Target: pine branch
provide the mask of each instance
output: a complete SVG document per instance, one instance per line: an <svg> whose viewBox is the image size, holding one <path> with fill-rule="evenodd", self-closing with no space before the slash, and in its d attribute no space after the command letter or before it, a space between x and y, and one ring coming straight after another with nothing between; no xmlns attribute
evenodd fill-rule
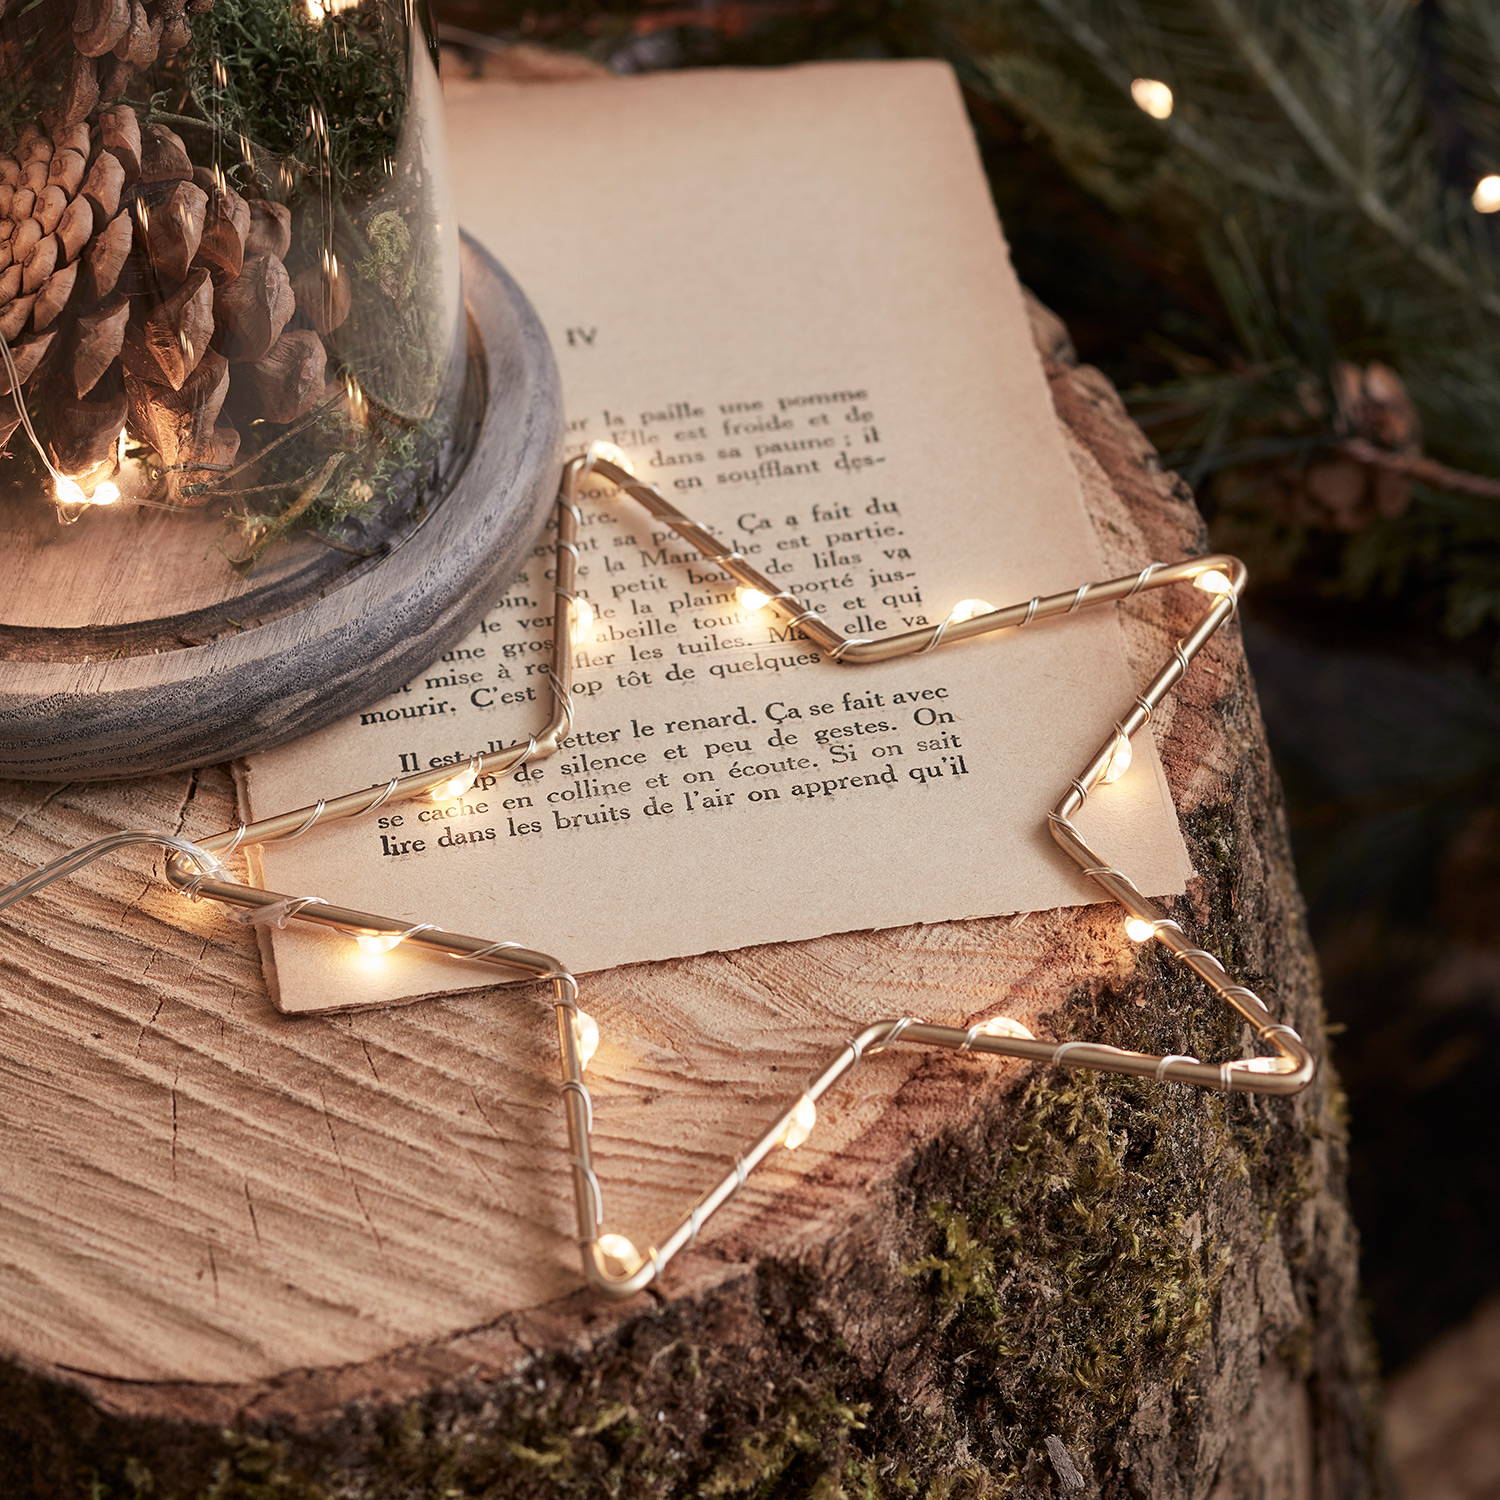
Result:
<svg viewBox="0 0 1500 1500"><path fill-rule="evenodd" d="M1328 587L1399 587L1406 601L1461 633L1500 621L1492 562L1500 537L1500 428L1480 416L1500 403L1494 320L1500 313L1500 221L1474 212L1468 196L1479 174L1500 170L1500 9L1493 0L1444 0L1417 8L1405 0L988 0L927 0L945 18L968 66L1038 133L1079 185L1109 208L1126 242L1158 248L1144 286L1162 302L1149 319L1127 316L1119 357L1155 437L1187 473L1212 480L1206 499L1260 558L1301 559ZM1134 78L1160 78L1175 90L1170 117L1157 122L1135 106L1128 91ZM1082 275L1109 278L1122 272L1090 244L1077 247ZM1164 361L1180 378L1139 388ZM1210 292L1207 302L1174 294L1182 281Z"/></svg>
<svg viewBox="0 0 1500 1500"><path fill-rule="evenodd" d="M1363 438L1349 438L1337 444L1334 451L1359 463L1388 471L1425 484L1436 490L1492 500L1500 500L1500 478L1461 471L1421 454L1401 453L1383 449Z"/></svg>
<svg viewBox="0 0 1500 1500"><path fill-rule="evenodd" d="M1413 232L1385 199L1376 180L1368 177L1338 149L1292 83L1245 21L1234 0L1204 0L1253 74L1279 106L1285 118L1332 179L1348 192L1352 203L1373 226L1452 290L1471 296L1491 315L1500 316L1500 291L1476 287L1471 277L1445 252Z"/></svg>
<svg viewBox="0 0 1500 1500"><path fill-rule="evenodd" d="M1295 182L1256 169L1245 158L1220 151L1208 134L1176 112L1160 123L1161 132L1226 180L1270 199L1312 207L1321 206L1323 198ZM1128 99L1134 74L1121 60L1120 52L1064 0L1036 0L1037 5L1089 56L1101 74L1120 90L1121 99Z"/></svg>

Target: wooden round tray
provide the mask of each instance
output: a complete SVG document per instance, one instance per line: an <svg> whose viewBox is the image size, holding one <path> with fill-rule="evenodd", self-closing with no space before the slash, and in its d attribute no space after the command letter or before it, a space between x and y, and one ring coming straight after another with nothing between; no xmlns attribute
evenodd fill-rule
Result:
<svg viewBox="0 0 1500 1500"><path fill-rule="evenodd" d="M225 524L213 512L111 514L61 531L41 507L5 527L0 542L0 775L30 779L107 779L220 761L306 733L366 705L402 685L472 627L526 560L555 494L561 425L560 387L547 336L519 288L482 248L464 239L463 270L469 321L473 429L466 456L448 489L374 557L357 559L325 548L294 549L246 582L218 554Z"/></svg>

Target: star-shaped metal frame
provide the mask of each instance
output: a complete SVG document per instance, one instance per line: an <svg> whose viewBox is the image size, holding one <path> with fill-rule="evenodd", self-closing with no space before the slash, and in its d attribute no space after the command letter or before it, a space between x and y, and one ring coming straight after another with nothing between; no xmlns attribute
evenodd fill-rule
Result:
<svg viewBox="0 0 1500 1500"><path fill-rule="evenodd" d="M554 637L550 713L544 726L524 740L461 764L410 774L219 833L195 843L145 833L112 835L0 891L0 908L123 842L158 842L169 849L166 877L180 892L242 909L250 922L283 926L289 921L333 929L378 950L404 943L423 952L491 967L498 983L550 982L557 1026L576 1229L585 1280L600 1293L626 1297L651 1283L774 1149L798 1146L815 1126L817 1102L871 1054L900 1043L1142 1076L1218 1089L1289 1096L1309 1085L1316 1062L1294 1029L1277 1022L1265 1004L1085 842L1072 819L1098 785L1115 780L1129 763L1131 740L1186 672L1193 657L1234 612L1247 575L1240 561L1222 554L1144 566L1139 572L1000 608L966 600L937 623L875 640L845 635L633 473L620 451L599 445L564 466L556 516ZM734 581L750 606L767 609L831 661L853 665L912 655L1177 585L1194 584L1210 597L1206 610L1046 816L1054 841L1125 913L1131 938L1160 943L1252 1027L1265 1052L1216 1064L1181 1055L1159 1056L1082 1040L1046 1041L1004 1016L963 1029L905 1016L878 1020L855 1034L658 1244L641 1249L618 1232L606 1232L602 1189L591 1156L592 1101L583 1075L598 1040L598 1026L579 1006L579 984L561 961L516 942L467 935L339 906L319 896L288 895L234 880L222 861L241 847L289 841L327 822L365 817L384 807L422 797L446 800L462 795L480 775L505 775L559 750L573 730L572 671L575 642L592 622L592 607L576 591L580 485L590 472L613 485ZM352 1000L330 1012L388 1003Z"/></svg>

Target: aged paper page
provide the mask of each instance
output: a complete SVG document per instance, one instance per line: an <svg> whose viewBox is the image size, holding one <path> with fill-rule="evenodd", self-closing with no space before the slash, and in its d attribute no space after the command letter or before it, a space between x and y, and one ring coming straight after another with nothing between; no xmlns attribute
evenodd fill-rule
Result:
<svg viewBox="0 0 1500 1500"><path fill-rule="evenodd" d="M568 404L570 451L608 439L673 500L853 634L879 635L941 618L962 598L1005 604L1101 577L1102 570L952 76L940 64L895 62L538 86L460 84L449 92L449 126L462 223L503 260L534 300L557 348ZM1106 611L868 668L838 667L743 608L728 585L599 484L585 506L581 582L599 621L578 652L577 737L517 780L483 783L450 808L417 802L265 850L261 871L269 887L539 948L577 971L825 933L1086 903L1098 895L1046 836L1044 813L1133 698L1117 620ZM256 816L521 739L545 718L551 629L550 540L544 537L528 570L468 640L370 712L250 761L245 791ZM1180 892L1190 869L1149 736L1141 737L1132 770L1086 818L1105 852L1153 895ZM347 1000L351 943L291 930L273 936L281 1005L295 1011ZM488 975L400 950L360 970L361 995L371 1001L487 983Z"/></svg>

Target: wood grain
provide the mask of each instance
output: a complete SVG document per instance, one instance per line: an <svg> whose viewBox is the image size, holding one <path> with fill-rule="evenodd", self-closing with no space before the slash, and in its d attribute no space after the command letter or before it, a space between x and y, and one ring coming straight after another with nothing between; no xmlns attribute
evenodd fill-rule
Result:
<svg viewBox="0 0 1500 1500"><path fill-rule="evenodd" d="M7 1041L0 1081L6 1179L0 1193L0 1318L25 1451L56 1468L79 1421L99 1443L148 1456L168 1494L167 1472L210 1473L222 1424L274 1436L350 1477L325 1493L419 1493L371 1475L388 1439L371 1413L405 1408L446 1433L500 1441L495 1494L551 1493L555 1472L516 1464L541 1410L618 1398L680 1425L682 1452L709 1451L708 1389L745 1401L736 1352L793 1391L813 1367L780 1364L789 1326L822 1316L848 1358L933 1420L949 1398L922 1348L940 1349L942 1321L894 1269L913 1244L914 1182L942 1179L954 1141L983 1158L1025 1071L950 1055L892 1052L831 1099L810 1144L780 1157L672 1268L660 1302L605 1306L577 1291L549 1017L538 990L488 990L376 1013L289 1022L270 1008L250 932L152 885L149 858L134 854L95 868L5 916L0 964ZM1176 1003L1107 909L1083 909L838 936L591 975L585 998L606 1039L595 1063L597 1149L612 1222L643 1241L670 1222L854 1028L903 1010L949 1022L1004 1012L1061 1037L1103 1006L1127 1030ZM1315 1271L1260 1228L1254 1182L1231 1172L1193 1212L1209 1230L1231 1225L1241 1260L1221 1291L1211 1358L1192 1376L1199 1452L1182 1460L1170 1388L1140 1390L1136 1493L1366 1495L1369 1441L1355 1398L1355 1286L1336 1132L1319 1091L1256 1118L1307 1162L1294 1239L1317 1246ZM1230 838L1234 858L1195 882L1179 913L1185 924L1230 918L1237 965L1272 978L1267 994L1316 1039L1316 989L1270 771L1236 630L1219 635L1154 724L1171 789L1204 860ZM1096 372L1075 368L1059 325L1037 310L1034 326L1110 573L1202 549L1200 517ZM230 776L217 768L106 787L9 785L0 790L0 879L116 826L212 831L230 819ZM1143 672L1161 661L1193 602L1167 599L1126 612L1129 654ZM1310 1381L1267 1353L1307 1325L1309 1297L1320 1303ZM717 1352L691 1396L671 1364L650 1366L680 1344ZM779 1312L763 1278L768 1266L807 1267L803 1290ZM1192 1112L1224 1107L1183 1090L1162 1106ZM620 1494L664 1493L640 1476L612 1481Z"/></svg>
<svg viewBox="0 0 1500 1500"><path fill-rule="evenodd" d="M66 532L26 511L0 558L0 774L39 779L106 779L215 762L305 733L364 706L405 682L475 624L487 601L514 574L534 542L554 493L562 408L557 375L545 334L521 292L482 248L465 240L464 273L471 321L468 432L452 441L455 468L441 501L362 561L313 545L293 549L239 589L216 550L217 518L138 512L87 518Z"/></svg>

